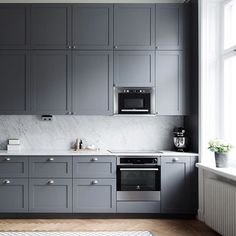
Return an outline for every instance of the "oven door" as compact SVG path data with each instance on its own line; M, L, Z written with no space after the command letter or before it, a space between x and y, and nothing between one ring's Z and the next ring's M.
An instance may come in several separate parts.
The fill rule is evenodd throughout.
M117 175L117 200L125 200L130 201L128 200L143 201L156 201L160 200L160 166L154 165L148 166L118 166Z
M138 94L140 93L119 93L119 102L118 106L119 110L119 114L150 114L151 111L149 110L151 109L150 104L150 93Z

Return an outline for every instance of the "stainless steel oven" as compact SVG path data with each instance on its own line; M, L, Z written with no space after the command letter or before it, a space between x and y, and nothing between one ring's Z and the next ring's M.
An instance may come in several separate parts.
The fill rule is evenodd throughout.
M118 158L117 173L117 201L160 201L161 179L161 172L160 157L131 157L129 156L125 157L123 156Z

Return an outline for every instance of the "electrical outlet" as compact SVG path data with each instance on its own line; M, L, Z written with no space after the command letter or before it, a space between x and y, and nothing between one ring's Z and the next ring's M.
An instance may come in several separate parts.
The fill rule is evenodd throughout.
M42 121L52 121L53 120L53 116L51 115L42 115L41 117Z

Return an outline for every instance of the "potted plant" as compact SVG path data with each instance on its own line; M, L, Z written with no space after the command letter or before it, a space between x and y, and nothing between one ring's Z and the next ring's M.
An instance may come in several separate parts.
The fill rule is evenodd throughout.
M234 147L231 144L223 140L218 139L214 139L209 142L209 146L208 149L213 152L215 153L215 155L216 167L223 168L227 167L228 163L228 152Z

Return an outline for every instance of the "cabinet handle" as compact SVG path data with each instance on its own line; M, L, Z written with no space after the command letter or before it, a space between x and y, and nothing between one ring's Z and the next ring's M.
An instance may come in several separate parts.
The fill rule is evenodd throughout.
M11 161L11 158L5 158L5 161Z
M93 185L98 184L98 181L96 180L94 180L91 182Z
M178 158L173 158L172 161L174 162L176 162L180 159Z
M48 158L48 162L49 160L50 162L55 160L53 159L55 158Z
M75 47L77 46L73 45L73 49L77 48Z
M116 49L119 47L116 45L113 47Z
M159 49L161 47L157 46L156 45L156 49Z
M98 161L98 158L94 157L96 158L92 158L91 161Z
M54 180L50 180L49 179L48 184L54 184Z
M10 180L6 180L8 179L2 181L4 182L2 183L6 184L10 184L11 183Z
M71 49L71 46L70 45L66 46L70 49Z
M73 113L71 112L67 112L67 115L71 115Z

